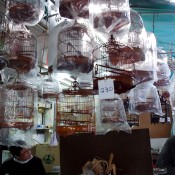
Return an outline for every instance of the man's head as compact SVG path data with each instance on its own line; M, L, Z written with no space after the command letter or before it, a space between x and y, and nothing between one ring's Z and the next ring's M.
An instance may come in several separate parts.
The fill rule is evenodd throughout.
M13 156L14 157L19 160L21 161L25 161L31 158L32 154L31 156L31 152L30 150L27 146L27 145L24 141L20 140L18 140L14 142L12 146L9 147L9 150L10 152Z

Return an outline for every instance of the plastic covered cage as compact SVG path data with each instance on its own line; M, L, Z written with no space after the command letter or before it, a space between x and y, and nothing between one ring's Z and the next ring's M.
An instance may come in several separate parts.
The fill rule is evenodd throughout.
M14 23L18 24L22 24L34 26L35 25L40 21L43 16L44 12L44 1L42 0L7 0L7 7L6 12L7 10L7 15Z
M26 73L28 72L35 67L37 56L37 40L35 36L27 30L16 30L12 31L11 31L6 39L5 45L5 49L8 53L10 58L9 57L9 62L8 67L11 68L16 69L18 73Z
M63 29L58 35L58 50L56 68L59 71L63 71L76 75L80 73L88 73L92 71L93 65L93 61L91 57L91 55L93 47L93 39L92 35L90 31L86 26L75 21L71 26L63 28Z
M7 35L6 30L6 25L7 23L5 15L0 11L0 70L4 69L7 65L8 63L8 56L7 54L4 50L4 46L6 35Z
M22 130L26 130L30 129L33 125L34 115L34 90L23 83L16 82L14 83L7 84L1 87L0 92L0 127L3 128L16 128Z

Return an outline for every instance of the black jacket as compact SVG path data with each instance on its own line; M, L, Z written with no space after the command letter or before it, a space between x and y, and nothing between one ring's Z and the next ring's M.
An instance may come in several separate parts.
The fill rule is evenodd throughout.
M175 136L171 136L173 137L168 138L160 153L156 163L157 167L162 168L166 168L167 170L167 175L175 175Z
M46 173L41 159L35 156L33 156L33 158L29 161L26 163L24 163L22 164L15 161L14 162L14 158L11 158L5 161L0 167L0 175L6 175L4 174L13 175L46 175Z

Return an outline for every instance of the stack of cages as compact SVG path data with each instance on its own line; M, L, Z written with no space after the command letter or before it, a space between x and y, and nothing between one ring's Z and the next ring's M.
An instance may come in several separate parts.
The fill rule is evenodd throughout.
M14 83L9 83L5 84L1 90L1 99L0 122L0 127L3 128L15 128L21 130L28 130L33 126L34 122L34 90L27 85L27 84L20 82L12 82Z
M63 90L63 92L59 94L58 104L57 123L57 131L59 135L71 135L76 133L95 132L95 99L93 91L90 89L79 89L75 83L72 89Z

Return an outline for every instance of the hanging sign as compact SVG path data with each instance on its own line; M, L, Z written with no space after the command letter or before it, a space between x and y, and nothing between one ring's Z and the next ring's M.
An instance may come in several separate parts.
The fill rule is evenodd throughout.
M112 79L107 79L103 80L99 80L98 83L99 99L109 99L114 98L114 83Z

